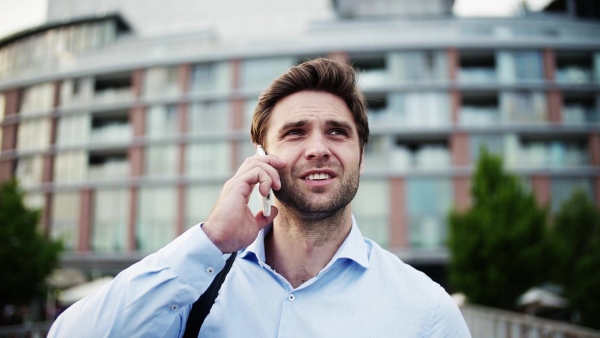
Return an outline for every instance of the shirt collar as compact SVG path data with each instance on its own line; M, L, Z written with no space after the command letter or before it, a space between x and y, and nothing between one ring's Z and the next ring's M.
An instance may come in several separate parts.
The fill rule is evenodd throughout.
M353 261L365 268L369 268L368 252L369 248L366 244L354 217L352 215L352 226L350 232L327 266L329 266L339 259L348 259ZM247 257L252 256L262 264L265 264L266 259L264 242L265 236L268 232L272 230L272 224L271 224L259 232L258 236L253 243L241 252L241 257Z

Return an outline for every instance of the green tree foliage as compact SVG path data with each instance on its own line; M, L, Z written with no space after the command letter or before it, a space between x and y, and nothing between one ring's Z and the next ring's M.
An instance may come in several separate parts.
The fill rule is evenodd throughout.
M544 259L546 254L546 211L538 206L532 194L525 191L517 176L507 173L503 169L501 159L483 149L472 180L471 190L473 201L472 207L463 214L453 210L449 216L449 248L451 252L451 260L449 266L449 277L454 288L464 293L471 302L483 305L508 309L514 308L516 300L522 293L546 279Z
M554 265L554 280L564 287L565 295L569 301L571 308L579 314L583 325L600 329L600 212L584 192L578 191L568 200L563 203L555 218L552 234L552 247L555 254Z
M38 231L37 226L40 215L39 210L30 210L23 203L24 194L20 190L16 181L12 180L0 185L0 303L9 304L24 304L44 294L45 288L44 280L57 265L59 254L62 249L62 243L50 240Z

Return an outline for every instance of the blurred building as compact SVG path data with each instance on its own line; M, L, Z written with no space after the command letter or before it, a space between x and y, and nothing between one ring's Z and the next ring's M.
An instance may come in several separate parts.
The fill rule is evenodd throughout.
M553 1L545 11L508 18L459 18L452 15L453 0L327 0L242 2L110 0L85 1L49 0L48 23L0 40L0 116L1 126L0 181L17 176L27 193L28 205L45 209L41 226L53 236L64 238L68 251L63 258L64 265L113 273L160 247L191 226L207 218L224 182L231 176L246 157L255 153L249 138L249 121L259 93L277 76L300 61L322 55L351 63L361 72L360 84L370 101L371 141L366 150L366 170L352 208L363 233L439 280L447 257L445 216L451 208L465 209L470 205L469 180L482 145L503 157L506 167L521 176L540 202L554 209L576 189L582 189L600 204L600 23L594 1ZM580 14L585 3L596 11L594 16ZM251 207L258 211L258 199L252 198Z

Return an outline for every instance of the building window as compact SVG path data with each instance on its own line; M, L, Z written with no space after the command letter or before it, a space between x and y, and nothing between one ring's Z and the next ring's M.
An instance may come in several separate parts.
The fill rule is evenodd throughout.
M62 116L60 117L58 123L58 130L56 144L62 146L79 146L89 143L91 121L90 115L85 113L76 115Z
M386 56L380 56L353 57L350 62L356 71L358 78L358 85L363 88L376 87L388 84L388 76L386 62Z
M364 155L365 167L367 170L376 169L387 169L389 165L390 143L388 136L371 135L369 139L369 143L365 146Z
M181 92L180 87L180 72L178 66L174 66L170 67L163 67L151 68L146 70L143 90L144 96L148 98L177 96Z
M516 91L512 92L502 93L501 98L501 107L504 121L508 123L519 124L544 124L549 122L547 98L544 92L524 91Z
M551 195L552 211L556 213L560 210L561 205L573 195L577 190L583 191L591 201L594 201L593 184L592 179L579 177L580 178L572 178L563 177L559 178L551 178Z
M360 183L360 186L352 203L352 210L362 234L366 237L375 241L384 247L388 246L389 240L389 185L387 180L367 180L363 179Z
M568 93L564 93L563 100L562 116L564 124L583 124L600 123L600 95L595 97L589 94Z
M388 61L390 77L392 83L407 83L411 84L418 83L443 82L448 80L448 69L445 52L441 51L407 51L403 52L398 52L390 54Z
M23 88L20 109L21 116L45 112L49 112L53 107L54 87L53 83L45 83Z
M95 191L94 200L94 205L92 239L91 238L92 249L97 252L122 252L127 250L128 223L129 217L129 195L127 189L99 189Z
M129 163L127 159L127 155L125 150L122 151L114 150L112 151L101 151L90 153L88 162L89 170L89 174L88 176L90 181L125 180L129 175Z
M231 67L229 62L222 62L218 63L207 63L194 65L192 69L190 80L190 92L194 94L200 94L223 93L228 92L232 86L232 76Z
M54 162L54 183L72 183L81 182L87 179L88 169L88 157L86 152L82 151L70 151L66 152L61 152L56 154Z
M61 239L67 251L73 251L77 249L78 245L80 205L80 198L79 193L75 192L70 193L55 193L52 199L52 221L50 233L52 238L57 239Z
M444 168L449 168L451 163L448 143L446 139L438 139L411 141L410 140L398 139L390 154L390 165L392 169L401 170L409 170L413 169L426 170L436 170Z
M189 143L186 148L186 173L188 177L227 176L231 173L231 162L232 160L231 145L230 141L224 141L218 142Z
M177 145L169 144L171 145L164 145L150 146L146 147L146 150L144 158L145 162L145 172L146 176L167 177L172 177L177 175L178 171L178 149Z
M27 188L36 186L42 183L43 170L44 164L43 156L39 155L34 156L20 157L17 161L16 171L15 175L18 180L20 184L23 188Z
M242 61L241 80L241 88L256 91L262 91L266 89L273 80L285 72L291 67L294 66L294 58L266 58L264 59L250 59Z
M129 122L128 111L124 110L118 110L120 111L104 112L101 114L96 114L92 116L90 138L93 143L110 143L123 144L129 142L132 137L132 130Z
M470 158L473 165L476 165L478 161L481 154L482 146L490 153L497 156L503 157L504 151L504 147L505 139L503 135L488 135L474 134L469 136L469 144Z
M568 51L556 51L556 81L560 83L589 83L593 81L593 58L592 53L588 52Z
M114 74L110 74L98 76L95 78L94 87L94 98L96 103L103 104L126 102L131 101L133 98L131 78L131 73L116 73Z
M46 149L49 145L50 141L50 120L47 118L40 118L36 119L30 119L22 121L18 126L17 141L17 151L37 151Z
M188 111L187 128L187 132L193 134L200 134L229 131L230 127L229 126L230 120L229 115L230 105L226 102L203 102L201 103L197 103L191 104Z
M538 82L543 82L544 80L542 52L538 51L526 51L502 51L498 52L498 66L499 76L502 82L511 83Z
M541 168L546 167L575 167L587 165L589 162L588 157L587 142L583 139L563 139L561 140L532 137L522 137L520 141L520 166L527 167Z
M501 119L497 92L464 92L462 99L462 104L459 117L460 124L467 126L497 126Z
M494 53L490 51L461 51L459 60L460 66L458 77L460 82L467 83L491 83L497 81L496 66L496 61Z
M394 94L390 96L387 110L389 115L383 115L377 118L378 124L390 126L403 127L433 127L448 126L450 123L450 101L447 93L439 92L407 92L409 93Z
M452 199L453 193L450 179L436 178L415 178L407 180L407 209L410 226L410 242L412 247L423 248L440 248L445 246L447 235L447 226L446 217L452 206Z
M206 221L219 197L222 188L222 184L206 184L202 185L192 185L187 187L186 192L186 222L185 226L189 228L201 222Z
M138 206L138 219L136 227L136 231L137 247L139 251L146 252L153 252L161 248L169 242L175 237L176 209L177 198L176 189L169 187L142 187L139 189Z
M93 100L94 92L94 83L93 78L80 78L76 79L68 79L63 81L61 85L60 100L61 107L83 106L82 105L90 104Z
M176 105L154 105L147 110L146 117L146 137L151 138L157 138L173 136L177 135L179 132L179 125L178 110Z

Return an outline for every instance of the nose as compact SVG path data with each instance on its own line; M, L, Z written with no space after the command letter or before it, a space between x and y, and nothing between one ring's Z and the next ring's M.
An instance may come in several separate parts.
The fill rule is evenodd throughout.
M321 135L316 133L307 139L306 143L305 157L308 159L317 159L330 158L331 154L329 147L327 143L327 140L324 135Z

